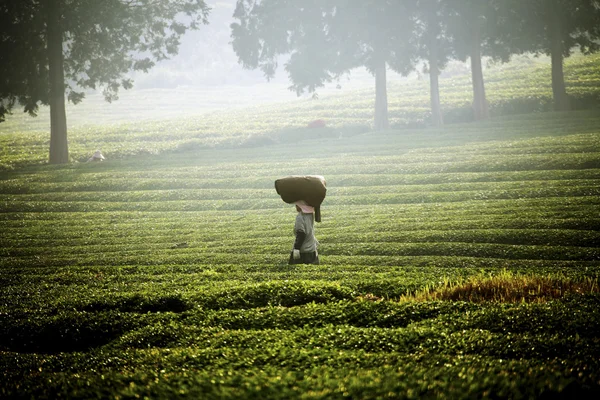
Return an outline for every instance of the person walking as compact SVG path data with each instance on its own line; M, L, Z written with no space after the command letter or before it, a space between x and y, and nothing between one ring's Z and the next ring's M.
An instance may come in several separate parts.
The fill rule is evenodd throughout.
M318 242L314 234L314 207L310 206L305 201L301 200L295 202L297 214L294 227L294 231L295 239L292 251L290 255L289 264L319 264L319 259L317 250Z

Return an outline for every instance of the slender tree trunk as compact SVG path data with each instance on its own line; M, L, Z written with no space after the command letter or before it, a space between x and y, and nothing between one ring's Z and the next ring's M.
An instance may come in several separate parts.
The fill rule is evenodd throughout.
M474 25L472 38L471 53L470 57L471 65L473 92L474 97L473 104L474 116L475 120L489 119L489 111L485 93L481 59L481 45L480 24L479 20L475 20Z
M49 100L50 106L51 132L49 159L50 164L69 163L65 101L65 96L63 56L63 33L61 27L61 0L46 0L47 32L47 45L50 91L50 96Z
M376 84L376 92L375 107L374 126L374 130L384 130L389 128L387 94L386 71L386 62L382 60L377 67L375 72Z
M439 92L439 76L437 44L435 35L433 33L430 38L429 53L429 66L430 88L431 118L434 126L442 126L443 124Z
M566 92L566 88L564 78L563 64L564 56L564 48L562 38L562 30L559 11L557 2L553 2L549 11L551 13L550 24L551 59L551 70L554 107L555 111L566 111L570 110L570 102Z

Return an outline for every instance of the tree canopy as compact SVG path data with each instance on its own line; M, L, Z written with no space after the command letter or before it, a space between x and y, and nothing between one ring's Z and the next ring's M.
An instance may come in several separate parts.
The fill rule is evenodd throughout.
M571 55L574 48L578 48L585 54L600 50L600 0L531 0L527 1L509 0L494 0L495 11L499 21L496 32L504 46L508 47L512 53L521 53L530 52L538 54L545 54L551 56L552 84L555 110L568 110L570 107L564 81L563 60Z
M132 70L146 71L159 61L177 53L180 37L189 29L196 29L207 21L209 9L203 0L4 0L0 0L0 122L17 105L23 106L25 111L35 114L40 104L51 105L51 138L50 161L60 163L69 161L66 134L66 117L63 117L65 97L74 104L84 99L84 89L102 89L107 102L117 99L119 88L129 89L133 84L126 74Z
M326 83L336 79L349 70L361 66L365 67L376 77L375 129L385 129L387 125L387 105L385 90L385 69L390 68L405 75L416 67L418 59L424 61L430 74L432 118L434 124L442 124L437 76L451 58L464 61L470 59L472 75L474 119L483 119L489 116L483 77L482 57L487 56L507 62L512 54L527 52L552 54L552 78L555 103L560 110L566 96L562 73L562 57L569 54L574 46L578 46L585 52L597 51L600 34L600 2L596 0L534 0L530 1L508 0L419 0L415 1L367 0L314 0L298 2L291 0L238 0L234 17L237 21L232 26L232 44L241 64L250 69L260 68L269 79L274 75L279 56L288 56L285 69L291 82L290 88L299 94L306 90L311 92Z
M260 68L268 79L275 73L280 56L289 56L284 66L291 82L290 89L301 95L304 91L312 92L326 83L336 80L353 68L364 66L376 77L376 98L375 125L380 128L387 128L387 99L385 91L385 71L388 66L401 74L411 71L417 54L414 45L408 38L413 30L410 14L407 10L408 1L376 0L355 1L351 0L315 0L299 2L291 0L238 0L234 16L238 21L232 24L232 44L241 64L248 69Z

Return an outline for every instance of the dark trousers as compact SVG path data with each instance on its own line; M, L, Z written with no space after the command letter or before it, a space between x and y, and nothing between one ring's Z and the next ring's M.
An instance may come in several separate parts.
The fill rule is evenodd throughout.
M289 264L291 265L296 264L319 264L319 260L318 253L316 252L303 253L302 251L300 254L300 259L296 260L294 260L293 256L293 252L291 252L289 260Z

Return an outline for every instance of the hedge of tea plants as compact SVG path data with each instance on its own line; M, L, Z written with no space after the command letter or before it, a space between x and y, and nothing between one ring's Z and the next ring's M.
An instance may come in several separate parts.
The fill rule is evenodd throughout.
M596 398L600 393L600 130L598 111L583 112L534 114L436 129L413 129L358 134L341 140L333 137L247 148L202 150L62 166L16 167L0 174L0 398L280 398ZM324 174L329 188L316 229L321 265L287 265L293 238L294 208L282 202L272 186L275 179L289 174ZM433 296L447 289L470 296Z

